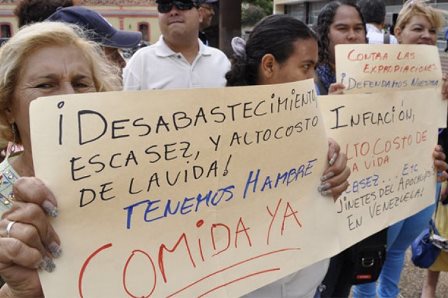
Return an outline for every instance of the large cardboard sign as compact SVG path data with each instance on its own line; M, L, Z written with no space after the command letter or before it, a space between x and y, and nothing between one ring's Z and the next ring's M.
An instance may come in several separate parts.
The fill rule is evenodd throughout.
M417 89L428 88L436 88L440 86L442 82L442 69L438 50L436 46L423 45L400 45L392 44L384 45L358 44L354 45L348 44L343 44L335 46L336 66L336 81L342 83L346 86L345 93L359 93Z
M431 115L437 114L441 102L439 90L432 88L419 90L388 93L340 95L319 97L325 124L329 136L337 140L348 159L348 165L351 169L350 186L338 201L336 210L339 226L339 236L342 244L352 243L354 238L361 239L428 206L434 202L436 177L433 167L432 151L437 143L438 129L437 130L438 118ZM432 100L422 100L425 98L432 98Z
M432 168L431 152L435 144L434 119L430 114L438 109L438 102L423 105L416 99L423 95L413 90L405 96L393 95L392 103L381 94L328 97L323 110L327 119L322 118L312 80L279 85L213 89L101 93L78 95L65 95L35 100L30 109L33 153L36 174L52 189L58 199L60 215L53 223L61 238L64 254L56 263L56 272L40 274L46 296L51 297L233 297L242 295L336 253L385 226L420 210L433 201L435 178ZM317 188L327 163L327 137L323 123L351 158L354 176L350 190L337 202L318 193Z
M344 93L348 94L357 93L386 92L408 90L415 90L431 88L437 89L440 95L443 83L441 62L437 46L424 45L366 44L342 44L335 47L336 71L336 81L345 85ZM438 95L435 97L424 97L420 99L425 101L439 99L441 103L438 113L432 116L439 118L439 127L446 127L447 117L448 101Z
M155 91L63 96L36 100L31 107L32 135L36 174L46 182L60 200L60 217L53 223L63 242L64 255L57 263L56 274L42 275L46 295L50 297L149 297L238 296L275 280L337 251L331 228L336 220L332 198L321 197L317 190L327 159L327 141L312 80L280 86L263 86L206 90ZM331 241L316 250L316 243L322 237ZM328 221L316 225L316 213Z

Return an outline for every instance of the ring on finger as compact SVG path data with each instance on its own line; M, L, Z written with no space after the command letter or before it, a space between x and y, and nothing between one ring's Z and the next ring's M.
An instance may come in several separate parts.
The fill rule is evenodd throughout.
M10 238L10 233L14 224L17 222L14 221L10 221L7 226L6 229L7 238Z

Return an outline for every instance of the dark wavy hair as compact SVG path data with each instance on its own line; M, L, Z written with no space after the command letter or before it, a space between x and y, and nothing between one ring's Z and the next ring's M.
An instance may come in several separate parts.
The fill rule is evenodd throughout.
M357 3L366 22L369 23L383 24L385 20L386 12L386 8L385 1L383 0L359 0Z
M232 66L230 71L226 74L227 86L235 86L256 85L258 81L258 72L259 66L264 55L268 54L272 54L279 63L285 62L291 55L294 51L294 47L293 43L298 40L305 40L310 38L317 40L316 34L304 23L292 17L285 15L272 15L264 18L256 24L247 41L245 49L246 57L235 55L232 60Z
M338 8L342 6L349 6L355 8L359 15L364 27L364 30L367 35L366 25L365 21L361 12L359 8L354 1L332 1L323 7L318 16L316 28L317 34L319 38L318 40L319 52L319 59L318 64L330 64L330 46L329 33L330 27L334 20L335 15ZM367 36L366 39L367 42Z
M58 7L66 7L74 5L73 0L21 0L19 2L14 10L14 14L18 19L18 26L21 27L30 24L43 21L56 11Z

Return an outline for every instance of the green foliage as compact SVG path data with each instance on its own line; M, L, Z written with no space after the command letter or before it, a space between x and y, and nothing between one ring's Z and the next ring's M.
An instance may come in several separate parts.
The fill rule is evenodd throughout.
M260 7L264 12L265 16L267 15L271 15L273 12L273 0L243 0L243 3L250 4Z
M249 4L250 5L244 5L242 9L242 15L241 24L244 26L252 26L254 25L266 15L264 11L261 7Z
M243 26L252 26L254 25L265 16L272 14L273 8L273 4L272 0L243 0L242 3L242 22L241 20Z

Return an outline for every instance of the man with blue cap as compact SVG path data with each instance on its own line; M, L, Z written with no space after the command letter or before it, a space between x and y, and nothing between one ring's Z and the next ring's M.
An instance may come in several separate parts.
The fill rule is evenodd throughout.
M141 49L135 53L124 70L124 90L162 89L216 87L224 87L226 83L225 74L230 68L230 62L223 52L215 48L205 46L198 38L201 16L198 9L203 0L156 0L158 12L159 25L162 35L155 44Z

